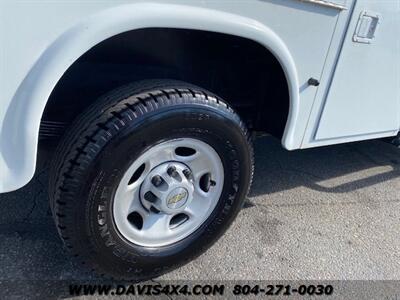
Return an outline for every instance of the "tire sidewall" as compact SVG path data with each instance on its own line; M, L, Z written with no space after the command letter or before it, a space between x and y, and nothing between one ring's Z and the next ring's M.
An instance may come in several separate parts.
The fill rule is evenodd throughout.
M90 244L94 263L101 260L110 273L116 272L124 274L137 273L143 276L152 273L159 273L182 264L203 252L225 231L237 214L241 207L251 179L251 156L245 135L242 131L234 114L222 111L217 108L191 104L170 108L160 109L141 118L136 119L127 126L119 131L97 154L88 168L80 192L77 196L84 207L75 210L77 214L75 219L77 227L86 228L81 233L80 241L84 244ZM128 242L120 233L113 220L113 207L114 195L121 179L127 169L140 155L153 146L168 140L185 137L199 139L214 148L219 155L224 168L224 185L222 193L216 207L204 223L193 233L182 240L171 245L154 248L137 245Z

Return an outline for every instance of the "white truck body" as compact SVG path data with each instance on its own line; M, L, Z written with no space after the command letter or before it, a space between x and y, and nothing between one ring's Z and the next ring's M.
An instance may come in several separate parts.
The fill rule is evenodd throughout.
M2 0L0 6L0 192L7 192L23 187L33 176L35 169L40 121L48 99L56 84L71 65L88 50L106 39L123 32L143 28L172 28L195 29L230 34L250 39L264 46L275 55L284 70L288 84L290 97L290 109L282 142L286 149L292 150L397 135L400 125L400 0L258 0L238 1L170 0L149 2L120 0L50 1L34 0L30 1ZM307 84L310 78L316 78L320 83L318 87Z

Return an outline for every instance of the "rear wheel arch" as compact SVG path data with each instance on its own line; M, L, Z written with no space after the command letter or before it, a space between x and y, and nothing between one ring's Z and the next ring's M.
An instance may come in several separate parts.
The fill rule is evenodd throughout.
M289 114L284 136L286 148L290 148L291 128L296 119L298 106L298 83L296 67L289 51L282 40L271 30L257 21L240 16L213 10L180 5L148 4L141 3L121 6L103 11L78 24L60 36L55 42L51 44L34 65L21 84L7 109L3 128L1 132L1 140L6 142L2 143L1 150L7 168L4 175L5 180L0 187L1 192L14 190L26 184L33 176L35 168L40 122L48 100L54 88L68 68L86 52L93 47L108 38L127 31L143 28L159 27L166 28L178 28L194 30L204 30L239 36L253 41L267 48L276 58L282 67L288 84L290 103ZM153 15L154 10L161 12L157 16ZM8 137L19 137L12 139Z
M242 117L250 129L261 131L267 131L279 138L282 137L289 110L289 99L287 82L281 65L274 55L262 45L254 41L237 36L213 32L187 29L157 28L146 28L126 32L112 37L98 44L83 55L70 67L56 85L47 103L42 120L41 134L43 137L57 135L60 131L102 94L126 84L145 80L164 79L184 81L206 89L225 99Z

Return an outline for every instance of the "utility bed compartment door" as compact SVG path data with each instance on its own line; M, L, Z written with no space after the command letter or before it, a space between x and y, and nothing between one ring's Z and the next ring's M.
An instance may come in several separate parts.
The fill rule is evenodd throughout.
M339 59L338 63L315 136L316 141L354 137L354 141L362 136L386 134L398 130L400 123L399 117L400 87L399 67L400 55L399 43L400 39L400 23L399 0L358 0L356 4Z

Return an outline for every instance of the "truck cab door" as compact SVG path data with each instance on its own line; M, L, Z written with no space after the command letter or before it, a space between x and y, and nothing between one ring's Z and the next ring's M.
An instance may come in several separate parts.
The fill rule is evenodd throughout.
M319 108L320 114L316 117L309 143L306 147L390 136L396 135L400 126L400 18L400 0L359 0L353 2L352 15L331 81L330 87L328 87L325 100L321 101Z

